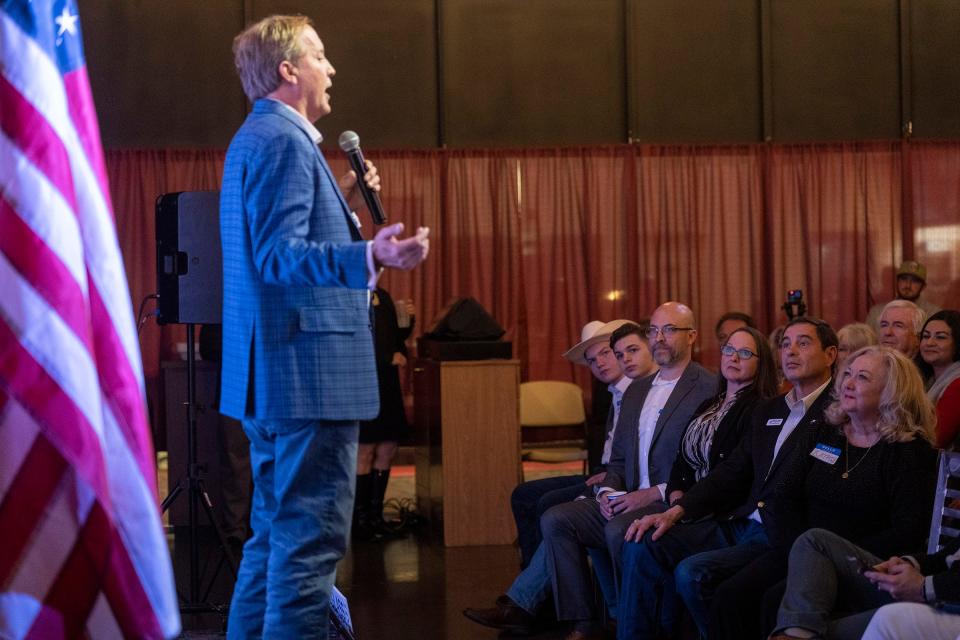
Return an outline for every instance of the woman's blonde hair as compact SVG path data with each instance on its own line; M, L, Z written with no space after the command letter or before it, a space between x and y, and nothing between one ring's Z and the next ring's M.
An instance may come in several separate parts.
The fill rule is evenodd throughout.
M264 19L252 25L235 37L233 44L234 62L246 96L252 102L269 94L280 86L281 80L278 69L281 62L285 60L296 62L302 54L299 44L299 38L303 30L314 25L308 17L300 15L275 15Z
M922 379L915 364L898 351L885 346L866 346L851 354L844 363L844 371L840 372L834 385L834 400L826 410L826 418L831 423L842 427L850 418L840 406L839 398L847 369L861 356L874 355L879 357L885 370L880 375L886 377L886 383L880 394L878 428L881 437L889 442L906 442L918 437L932 442L936 421L935 409L926 395Z

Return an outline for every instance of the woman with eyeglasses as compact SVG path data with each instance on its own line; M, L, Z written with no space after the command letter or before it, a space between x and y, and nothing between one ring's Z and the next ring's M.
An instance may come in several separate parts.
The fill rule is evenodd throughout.
M671 505L716 465L724 460L736 446L749 423L752 409L761 401L777 395L776 367L771 348L765 336L754 328L742 327L732 332L720 349L721 355L719 394L699 407L694 418L685 430L666 490L668 501Z
M721 348L721 358L719 394L702 404L684 432L666 489L667 500L672 504L712 469L726 459L748 431L753 420L753 409L777 394L777 372L772 350L766 336L754 328L741 327L731 333ZM635 638L638 634L631 611L639 605L639 586L634 581L640 579L638 572L626 571L621 585L618 612L618 638ZM641 544L628 540L625 545Z
M935 433L935 446L944 449L954 449L960 429L960 342L957 338L960 334L960 312L953 310L942 310L931 315L922 328L919 357L915 360L928 385L927 395L936 408L937 422Z

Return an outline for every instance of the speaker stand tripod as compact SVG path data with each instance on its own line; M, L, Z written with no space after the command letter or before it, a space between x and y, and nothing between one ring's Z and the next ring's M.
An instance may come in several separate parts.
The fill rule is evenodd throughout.
M198 535L198 504L203 508L208 521L215 531L220 551L235 579L237 575L237 564L221 528L218 523L213 510L213 506L205 487L202 476L203 468L197 461L197 414L201 409L196 401L195 356L194 323L186 323L187 349L187 400L185 404L187 412L187 474L181 478L161 504L161 511L165 513L181 494L186 494L188 501L189 577L189 588L188 597L180 609L181 613L217 612L223 615L226 611L226 606L209 604L206 600L209 589L201 598L200 593L200 566ZM216 572L210 582L216 577Z

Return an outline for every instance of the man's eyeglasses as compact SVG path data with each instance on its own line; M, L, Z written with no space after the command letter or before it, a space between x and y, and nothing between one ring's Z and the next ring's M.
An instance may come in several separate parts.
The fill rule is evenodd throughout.
M757 357L759 355L745 348L737 349L728 344L721 347L720 351L723 356L730 356L737 354L741 360L747 360L753 357Z
M678 327L671 325L666 325L661 328L651 325L646 329L645 334L649 340L655 340L660 333L666 338L670 338L677 334L680 331L692 331L693 327Z

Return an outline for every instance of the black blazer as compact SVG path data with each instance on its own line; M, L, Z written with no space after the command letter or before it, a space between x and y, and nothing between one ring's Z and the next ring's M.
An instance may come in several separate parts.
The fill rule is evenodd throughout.
M648 472L651 486L667 482L682 433L700 404L717 393L717 381L715 376L696 363L690 362L679 378L657 421L648 454ZM607 474L603 482L604 486L629 491L637 490L640 482L638 428L640 414L656 373L632 383L624 394L617 427L613 441L611 458L607 466Z
M823 413L831 398L832 379L783 444L778 456L773 460L774 449L783 424L790 412L784 395L769 400L754 412L754 419L749 436L744 437L727 460L712 470L710 474L689 490L678 502L685 510L685 520L695 520L712 515L728 519L745 518L758 509L771 546L789 546L804 528L803 510L795 490L788 475L795 467L792 461L805 432L823 421ZM740 503L732 509L729 505L736 502ZM779 419L779 424L769 424Z
M739 443L745 433L749 433L755 409L762 405L763 399L752 385L735 401L717 427L713 437L708 456L708 465L711 470L728 458ZM666 491L668 496L675 490L686 492L696 483L695 472L682 455L683 444L690 426L696 418L708 410L719 399L715 397L703 402L696 410L692 419L685 430L672 467Z
M926 576L932 575L934 590L938 601L944 601L953 604L960 604L960 562L954 562L951 567L947 566L946 560L948 556L956 554L960 549L960 538L956 538L946 544L943 549L933 554L923 554L916 556L922 574Z

